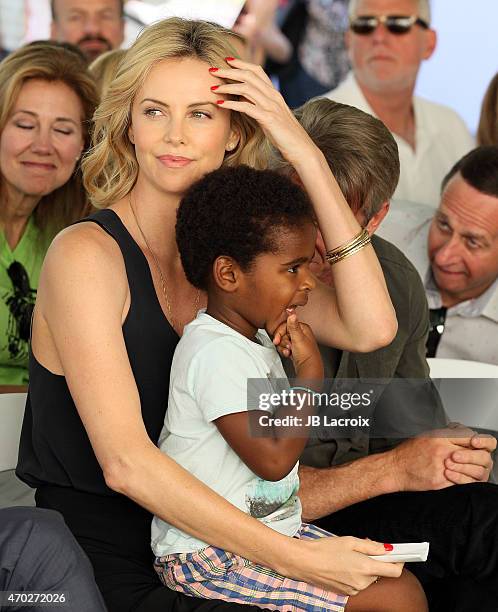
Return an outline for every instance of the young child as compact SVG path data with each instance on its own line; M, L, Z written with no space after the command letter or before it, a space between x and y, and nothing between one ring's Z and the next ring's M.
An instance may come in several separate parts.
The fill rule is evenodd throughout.
M314 539L331 535L315 526L302 524L298 488L297 461L307 440L303 435L281 436L276 428L266 437L251 435L247 385L249 379L262 379L265 390L273 393L272 380L286 378L272 337L286 323L297 378L319 388L323 377L322 360L310 328L297 320L296 309L305 305L316 282L308 267L314 253L316 233L311 206L304 192L285 178L269 171L258 171L243 167L215 170L192 187L179 206L176 228L177 242L186 276L193 285L208 292L208 306L185 329L174 356L171 371L169 402L159 446L168 455L239 508L287 536ZM251 604L274 610L327 612L344 609L348 597L287 578L236 555L206 544L155 517L152 526L152 546L156 556L155 567L162 581L170 588L195 596Z

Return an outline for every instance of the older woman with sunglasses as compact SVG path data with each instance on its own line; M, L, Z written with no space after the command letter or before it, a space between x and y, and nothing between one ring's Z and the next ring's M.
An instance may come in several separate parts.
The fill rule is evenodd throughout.
M12 54L0 64L0 218L2 226L0 239L0 385L23 385L28 383L28 346L31 318L42 261L53 236L62 228L84 215L87 208L87 200L82 186L81 173L77 164L89 140L89 125L97 100L95 85L79 57L66 49L44 43L29 45Z

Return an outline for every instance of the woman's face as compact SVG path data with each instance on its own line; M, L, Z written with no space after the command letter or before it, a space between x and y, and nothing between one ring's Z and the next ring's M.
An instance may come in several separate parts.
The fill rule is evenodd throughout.
M220 167L227 150L232 150L238 142L238 135L231 127L230 112L219 107L215 102L222 97L211 90L211 86L221 84L209 71L209 64L194 58L165 60L153 68L137 95L132 108L132 121L129 133L140 168L138 182L146 181L159 191L182 196L193 183L209 172Z
M5 126L0 136L0 169L6 190L40 198L50 193L68 181L82 152L84 141L82 128L83 108L80 99L72 89L62 82L50 82L38 79L34 79L26 82L22 87Z

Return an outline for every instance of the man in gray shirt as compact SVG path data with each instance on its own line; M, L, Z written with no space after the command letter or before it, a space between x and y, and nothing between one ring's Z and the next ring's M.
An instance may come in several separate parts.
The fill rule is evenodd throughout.
M428 345L428 356L486 362L498 365L498 146L487 146L473 150L456 163L443 181L440 206L436 211L421 205L415 207L412 203L398 202L381 229L381 234L399 247L414 264L422 279L431 311L432 322Z

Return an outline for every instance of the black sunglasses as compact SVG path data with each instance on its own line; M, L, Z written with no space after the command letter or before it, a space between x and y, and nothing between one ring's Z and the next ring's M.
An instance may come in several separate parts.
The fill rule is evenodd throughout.
M14 290L13 294L7 298L6 303L16 323L18 332L18 337L24 341L28 341L30 337L30 329L36 291L30 287L29 278L27 272L22 264L17 261L13 261L7 270L7 273L12 283Z
M402 35L408 33L415 24L425 29L429 29L429 24L424 20L416 16L386 15L380 16L359 16L350 21L350 28L355 34L362 35L368 35L372 34L381 22L391 34Z

